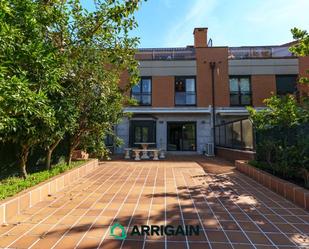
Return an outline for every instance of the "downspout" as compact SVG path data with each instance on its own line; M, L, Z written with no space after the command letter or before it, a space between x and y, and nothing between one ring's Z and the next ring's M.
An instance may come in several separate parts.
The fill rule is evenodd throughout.
M213 136L214 148L215 148L216 140L216 131L215 127L216 123L215 108L215 76L214 71L215 73L216 62L209 62L210 67L211 69L212 87L212 120L213 132ZM214 149L214 154L215 152L215 150Z

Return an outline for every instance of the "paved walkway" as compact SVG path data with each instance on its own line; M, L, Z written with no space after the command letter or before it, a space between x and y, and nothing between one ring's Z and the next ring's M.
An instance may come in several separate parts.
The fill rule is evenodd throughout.
M273 248L283 249L298 248L309 248L309 213L300 208L241 174L233 171L231 165L224 162L204 159L199 157L156 162L132 162L114 161L101 164L101 168L85 177L70 188L57 194L42 202L10 221L8 227L0 227L0 247L9 248L81 248L85 249L96 248L121 248L125 249L154 248L181 248L205 249L209 248L218 249L233 248L237 249L250 248L264 249ZM136 236L130 234L134 225L169 225L176 228L180 225L199 226L199 235L177 236L160 236L155 234L147 236ZM124 226L128 233L125 240L118 240L110 235L110 226L117 222ZM116 234L120 236L121 229L116 229Z

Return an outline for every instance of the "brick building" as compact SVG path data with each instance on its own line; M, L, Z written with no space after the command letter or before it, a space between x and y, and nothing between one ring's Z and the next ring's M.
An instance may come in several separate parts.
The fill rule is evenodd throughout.
M193 33L194 37L194 46L189 46L182 48L166 48L140 49L136 56L139 61L141 79L140 83L131 90L130 94L140 102L138 106L124 108L126 112L132 113L132 117L123 120L116 128L116 134L125 141L122 147L116 148L116 152L121 153L126 147L136 147L135 142L152 142L156 147L170 152L187 153L201 153L206 150L206 146L213 144L215 135L213 131L214 124L220 124L247 117L246 106L250 105L258 109L264 108L263 99L270 97L272 93L281 95L298 92L305 94L308 89L298 86L297 79L300 74L305 76L305 69L309 67L309 61L308 57L298 58L292 55L288 50L291 44L272 46L241 47L220 47L212 46L212 42L207 40L207 28L195 28ZM251 133L242 136L242 147L248 150L252 149L250 144L252 139ZM241 126L251 125L244 121Z

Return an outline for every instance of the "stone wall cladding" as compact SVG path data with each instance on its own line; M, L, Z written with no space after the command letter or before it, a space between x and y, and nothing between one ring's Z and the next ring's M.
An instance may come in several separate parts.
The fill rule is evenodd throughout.
M273 191L289 200L299 206L305 209L309 210L309 191L306 189L294 184L287 181L281 179L266 172L256 168L248 164L247 161L240 160L236 160L235 163L236 169L241 172L252 178L267 188Z
M98 167L98 159L91 159L84 164L76 168L70 170L54 177L37 185L23 191L14 196L8 198L0 202L0 225L6 223L8 219L19 214L22 211L32 207L32 206L48 197L48 195L54 194L63 189L67 187L80 178L86 175Z
M196 127L197 151L200 155L205 149L206 143L213 143L211 132L211 120L209 114L174 114L153 114L153 116L157 118L156 123L156 139L158 148L165 150L167 150L167 122L196 122ZM130 147L129 144L129 122L128 118L124 118L121 123L117 125L117 136L123 140L123 146L116 148L116 153L124 153L124 148Z

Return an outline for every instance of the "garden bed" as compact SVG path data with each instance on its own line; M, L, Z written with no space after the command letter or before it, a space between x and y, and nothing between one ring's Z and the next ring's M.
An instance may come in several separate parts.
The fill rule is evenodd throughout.
M237 170L245 174L258 182L264 186L291 201L301 207L309 210L309 190L306 189L290 182L279 178L269 173L248 164L247 161L236 160L235 163Z
M0 190L2 198L5 196L12 196L5 199L0 202L0 224L5 223L9 218L18 214L23 210L29 208L48 197L48 196L57 192L68 186L81 177L86 175L98 166L98 159L91 159L93 160L75 162L71 166L59 165L50 170L32 174L26 180L13 178L1 181ZM12 183L12 188L10 188L10 180ZM2 182L4 181L8 181L4 184Z
M0 200L2 200L8 197L10 197L26 189L36 185L42 182L73 168L77 167L81 165L87 161L83 160L80 160L82 161L75 161L68 165L65 163L61 163L54 166L53 166L51 170L46 170L30 174L29 175L26 179L21 178L16 176L8 177L6 179L0 180Z

